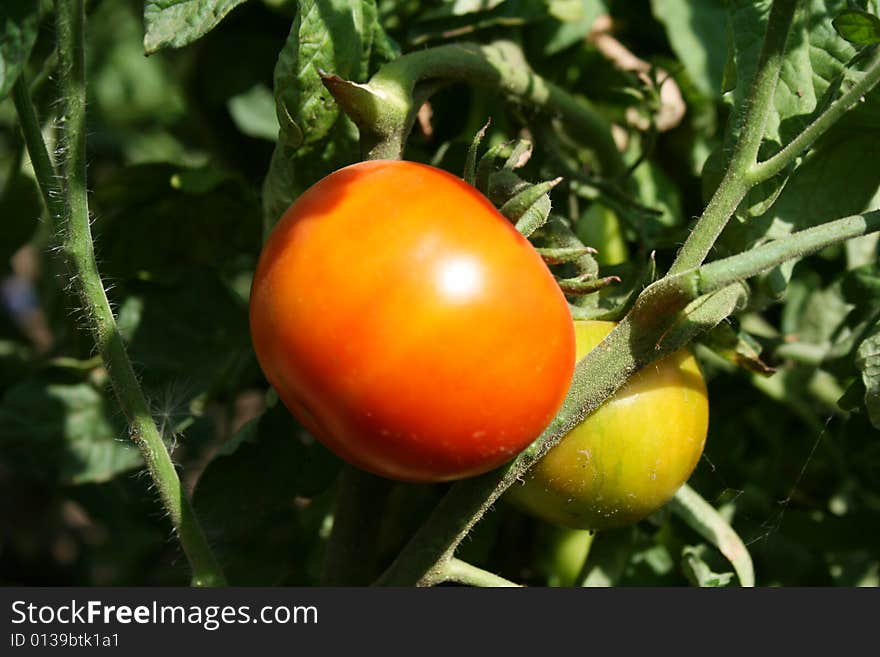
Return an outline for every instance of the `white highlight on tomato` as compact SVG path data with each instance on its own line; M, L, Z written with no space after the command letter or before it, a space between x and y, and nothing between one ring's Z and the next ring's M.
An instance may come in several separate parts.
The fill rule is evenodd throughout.
M465 300L475 295L481 290L483 282L481 269L478 263L468 258L456 258L444 262L439 266L438 277L439 287L446 296L454 300Z

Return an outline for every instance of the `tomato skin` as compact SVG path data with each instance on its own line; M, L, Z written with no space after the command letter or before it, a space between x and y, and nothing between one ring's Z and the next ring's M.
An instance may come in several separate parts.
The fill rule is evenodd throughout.
M526 474L524 484L514 484L504 496L518 507L550 523L578 529L604 530L633 524L660 508L690 476L702 453L708 429L708 399L705 383L696 360L687 350L681 350L650 365L636 374L612 397L571 431ZM578 358L582 358L610 332L615 323L599 321L577 321L575 325Z
M461 180L437 168L405 161L369 161L346 167L317 182L288 209L269 237L259 261L251 289L250 318L252 340L263 371L289 410L320 440L349 463L382 476L405 481L446 481L479 474L503 464L525 448L551 421L567 393L575 360L574 332L566 300L537 252L481 194Z

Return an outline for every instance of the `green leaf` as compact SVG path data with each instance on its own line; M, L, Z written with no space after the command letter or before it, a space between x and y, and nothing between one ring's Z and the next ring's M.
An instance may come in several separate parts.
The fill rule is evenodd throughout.
M434 40L442 40L472 34L477 31L497 27L508 28L532 23L543 22L547 17L549 9L554 6L566 15L571 15L571 10L579 0L466 0L462 2L448 3L434 11L425 12L412 26L407 35L409 43L414 46Z
M721 94L724 69L726 61L725 48L720 45L726 43L727 36L724 1L720 0L703 0L699 2L690 2L686 0L651 0L651 7L653 14L663 25L673 50L690 77L701 92L711 97L717 97Z
M3 0L0 4L0 101L8 95L27 62L36 41L40 14L40 2L33 0Z
M320 496L328 490L339 472L342 462L302 430L279 402L258 419L245 426L234 440L233 448L211 462L202 476L195 490L194 505L212 544L217 549L230 582L236 584L276 584L290 580L301 583L308 574L303 571L309 558L325 541L327 533L322 533L332 500Z
M250 363L253 358L249 338L246 306L214 272L200 268L179 270L179 277L161 281L130 281L113 290L113 297L121 296L118 321L129 346L130 355L140 371L143 383L153 395L163 400L163 406L171 406L181 409L178 413L187 414L189 402L198 395L236 385L234 374Z
M88 383L64 384L31 379L20 383L9 390L0 405L0 458L19 472L25 472L41 480L66 484L96 483L106 481L121 473L143 465L140 454L131 442L114 403Z
M319 70L335 74L347 80L358 82L368 79L371 64L375 65L396 54L396 49L379 24L375 2L368 0L353 3L341 0L324 1L304 0L300 5L286 42L279 56L274 73L274 92L280 132L264 187L264 224L271 226L296 197L309 186L335 169L355 161L358 156L358 133L353 123L341 111L322 83Z
M262 85L256 85L246 92L230 98L227 104L231 116L236 125L241 132L252 137L265 139L273 142L278 138L279 126L275 109L275 102L272 92Z
M458 16L491 10L508 0L450 0L442 4L442 6L424 12L422 15L422 20L430 20L452 16Z
M176 270L192 265L225 270L238 256L256 254L260 245L260 211L256 193L226 171L213 168L190 169L164 164L151 164L119 168L98 185L95 196L96 227L103 271L113 279L129 279L146 275L162 277L173 276Z
M861 343L857 351L856 364L860 371L865 390L864 397L864 404L871 422L875 428L880 429L880 322L878 322L867 337Z
M852 9L841 12L834 18L833 25L839 35L850 42L859 45L874 45L880 43L880 18L867 12Z
M679 244L682 240L679 228L683 222L680 193L678 189L661 167L647 159L634 170L632 179L636 186L638 202L659 212L648 217L640 217L634 213L618 212L618 216L625 220L641 239L644 248L651 249Z
M377 12L373 1L351 2L344 0L303 0L293 22L289 36L279 56L274 75L275 95L278 119L281 127L280 142L292 148L313 144L325 138L341 115L341 111L323 85L318 71L327 71L348 80L360 82L367 78Z
M152 54L164 48L179 48L190 44L209 32L233 9L247 0L146 0L144 8L144 18L146 29L143 43L146 54Z
M682 552L682 568L689 581L696 586L703 587L723 587L728 585L734 577L734 572L715 573L704 560L703 555L705 551L705 546L700 546L686 546Z
M100 119L101 140L119 137L123 147L131 151L136 150L136 141L147 139L144 130L156 124L166 125L184 117L186 112L185 91L164 58L145 57L141 43L143 32L141 18L130 3L97 3L88 20L87 45L89 56L89 107L91 120ZM112 134L117 131L123 134Z
M544 44L543 51L545 55L552 55L560 52L578 43L582 43L597 18L608 11L606 0L576 0L576 3L565 3L574 5L574 11L551 13L552 18L534 27L540 40Z

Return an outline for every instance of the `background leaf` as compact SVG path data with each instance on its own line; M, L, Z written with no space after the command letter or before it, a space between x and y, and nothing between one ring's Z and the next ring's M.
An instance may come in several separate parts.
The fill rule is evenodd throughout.
M0 457L6 463L45 480L69 484L81 484L107 481L120 473L142 466L140 453L129 440L125 425L112 403L89 383L52 383L45 380L33 379L21 382L6 393L0 406Z
M701 92L711 97L720 96L726 59L725 50L718 45L727 42L726 18L724 2L717 0L706 0L702 2L689 2L685 0L651 0L651 8L654 16L663 24L673 50L693 81Z
M833 20L833 24L838 33L849 42L860 45L874 45L880 43L880 18L867 12L856 10L846 10L837 15Z
M188 45L203 36L211 30L234 8L247 0L146 0L144 7L144 18L146 26L146 33L144 39L144 51L148 54L152 54L165 47L178 48Z
M42 4L36 0L4 0L0 7L0 101L8 95L27 62L37 38L37 31Z

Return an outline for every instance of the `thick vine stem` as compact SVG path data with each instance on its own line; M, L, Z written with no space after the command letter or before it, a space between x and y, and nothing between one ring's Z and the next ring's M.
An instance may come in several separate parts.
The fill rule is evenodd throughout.
M661 279L644 290L629 313L602 342L577 364L568 396L556 417L540 437L508 466L453 486L426 522L378 582L383 585L401 585L430 582L432 569L452 556L456 547L493 503L569 431L605 401L633 374L646 365L687 345L697 335L715 326L743 305L747 295L743 280L792 258L802 257L835 243L880 229L880 210L841 219L793 234L744 253Z
M89 220L86 179L84 11L84 0L56 0L56 10L64 131L62 171L63 197L59 202L64 236L63 251L66 257L73 283L86 316L97 348L107 370L120 406L129 424L130 437L140 450L192 569L192 584L198 586L224 585L225 579L186 496L133 369L107 299L95 260ZM54 176L42 166L37 172L44 196L54 213ZM25 132L29 153L37 162L46 148L41 136L26 128Z
M376 584L383 585L426 585L432 582L434 569L453 556L454 551L470 530L509 486L515 485L522 475L572 428L616 391L639 366L673 352L688 343L698 334L714 326L743 304L746 292L741 284L735 283L687 304L677 323L673 321L671 326L657 324L651 331L633 332L633 316L650 317L652 313L649 308L635 315L631 313L594 349L577 364L570 392L556 417L540 437L508 465L475 478L463 481L454 485Z
M477 587L486 587L503 588L520 587L520 585L462 560L453 557L445 561L432 571L432 577L424 583L428 585L434 585L446 582L452 582Z
M749 177L749 173L755 167L769 114L773 106L774 97L784 59L785 48L798 0L775 0L771 9L760 58L749 96L743 103L738 123L742 129L726 169L725 175L697 223L679 252L669 272L674 274L701 264L712 248L721 232L755 181Z
M462 82L494 88L516 99L534 106L560 118L572 135L595 152L604 176L611 178L622 175L627 170L614 142L607 121L583 100L576 99L565 91L540 77L529 69L518 47L509 41L485 46L469 43L450 44L408 53L385 65L365 84L350 83L334 75L323 74L324 84L342 108L360 128L364 159L399 159L421 103L427 98L423 86L430 82L432 92L438 87L437 82Z

